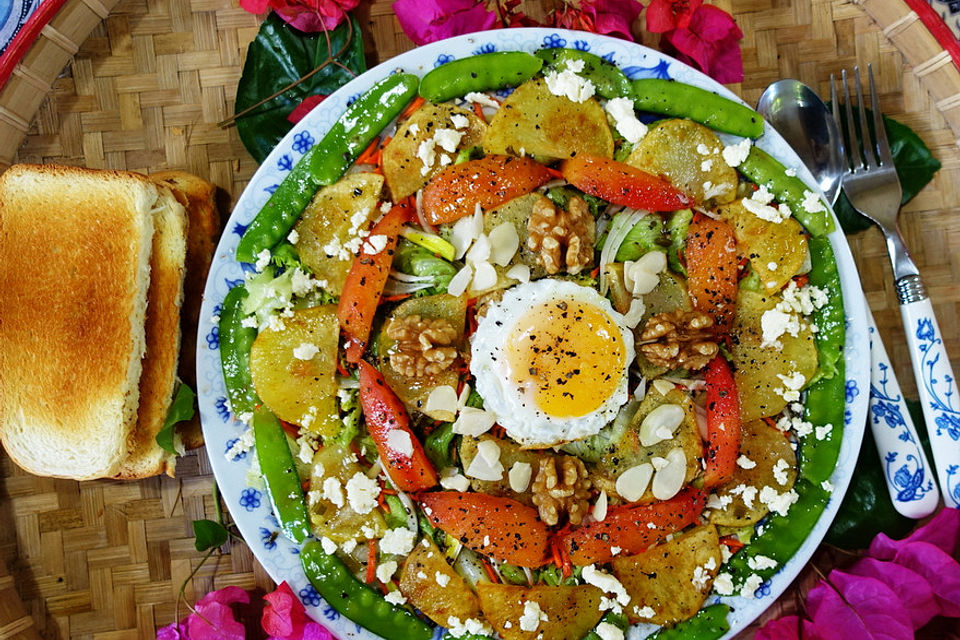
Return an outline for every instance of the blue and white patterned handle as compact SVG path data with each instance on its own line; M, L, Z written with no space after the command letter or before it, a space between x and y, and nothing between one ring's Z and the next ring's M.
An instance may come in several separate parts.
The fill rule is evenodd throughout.
M896 283L901 302L901 313L905 328L910 353L940 486L946 506L956 508L960 505L960 397L958 397L956 380L946 351L941 332L933 312L932 303L926 295L918 276L907 276Z
M922 447L889 358L869 308L867 314L871 359L871 375L869 409L869 419L892 502L897 511L909 518L920 519L932 513L939 503L939 494L934 483L931 466Z

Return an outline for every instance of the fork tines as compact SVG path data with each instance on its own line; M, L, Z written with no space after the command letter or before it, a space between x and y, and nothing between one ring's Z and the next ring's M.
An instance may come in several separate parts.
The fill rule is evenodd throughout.
M854 173L885 167L893 167L893 161L881 112L871 64L867 66L873 128L869 128L864 102L859 67L855 66L853 70L859 120L855 122L846 69L841 70L841 78L844 114L842 113L834 73L830 77L830 90L833 115L841 130L850 172Z

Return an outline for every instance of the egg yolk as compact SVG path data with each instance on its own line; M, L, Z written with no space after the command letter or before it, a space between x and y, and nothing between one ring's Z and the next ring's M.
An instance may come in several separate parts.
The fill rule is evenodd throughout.
M620 330L607 314L597 307L574 300L555 300L535 306L520 317L508 338L508 360L512 381L532 398L538 409L549 416L562 418L583 416L599 408L616 390L621 379L625 356L625 349Z

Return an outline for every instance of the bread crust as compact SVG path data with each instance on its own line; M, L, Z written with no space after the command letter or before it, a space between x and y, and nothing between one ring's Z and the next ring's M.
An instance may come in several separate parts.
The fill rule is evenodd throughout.
M0 176L0 440L14 462L34 474L80 479L115 476L127 451L127 437L136 419L144 347L144 325L153 230L153 207L158 195L157 187L143 175L118 171L98 171L62 166L15 165Z
M187 243L187 218L185 208L166 187L161 187L154 218L154 232L152 240L151 273L145 321L146 346L139 386L140 396L137 421L127 439L127 453L122 462L117 477L121 479L137 479L151 477L165 472L172 476L175 468L176 457L159 446L155 438L164 425L172 401L181 344L180 313L183 301L184 265Z

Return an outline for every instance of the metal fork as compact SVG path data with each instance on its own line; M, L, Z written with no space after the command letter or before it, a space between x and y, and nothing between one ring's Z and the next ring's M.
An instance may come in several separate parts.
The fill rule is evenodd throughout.
M843 180L843 191L857 211L877 224L883 232L892 264L901 313L939 481L945 504L954 508L960 507L960 396L932 305L918 271L906 247L897 224L902 193L885 130L871 67L868 63L868 71L873 130L871 134L865 109L859 67L854 67L854 82L856 91L859 133L844 69L842 76L845 122L840 117L836 88L831 77L831 93L835 116L843 131L849 166ZM898 460L887 455L885 470L888 476L896 476L905 491L920 489L926 474L919 460L908 455ZM887 417L890 427L898 427Z

